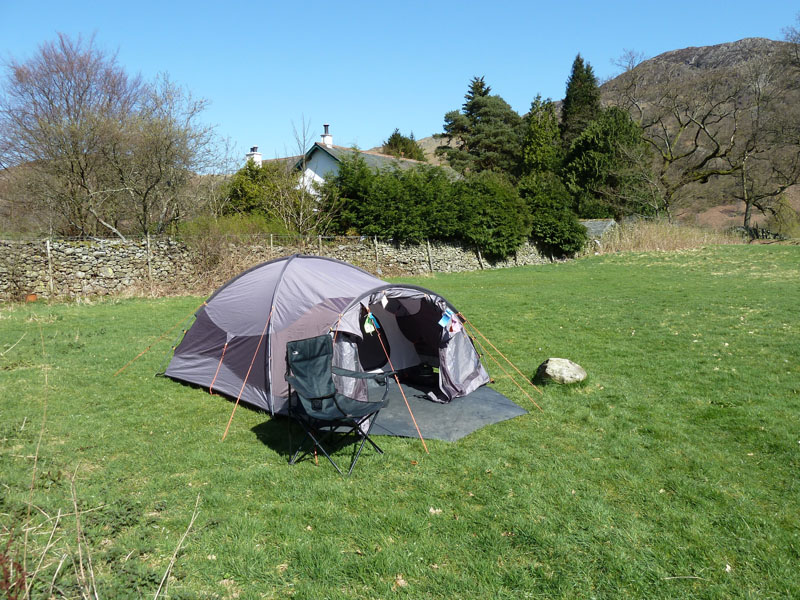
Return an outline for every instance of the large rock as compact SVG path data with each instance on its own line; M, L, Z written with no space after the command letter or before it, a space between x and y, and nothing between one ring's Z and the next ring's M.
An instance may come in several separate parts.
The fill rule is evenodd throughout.
M579 365L568 359L560 358L549 358L538 367L536 375L536 379L543 381L552 381L563 384L570 384L582 381L587 377L586 371Z

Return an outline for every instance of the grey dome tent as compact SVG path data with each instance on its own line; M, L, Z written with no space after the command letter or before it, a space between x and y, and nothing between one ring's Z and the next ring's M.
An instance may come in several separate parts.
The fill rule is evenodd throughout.
M454 306L434 292L417 286L387 283L357 267L331 258L296 254L257 265L235 277L217 290L195 314L195 320L175 350L165 374L174 379L192 383L235 398L273 414L286 412L287 394L285 353L287 342L330 333L334 339L334 365L351 370L402 370L425 364L438 368L438 390L446 400L466 396L490 380ZM366 385L364 381L342 380L346 392L353 397L366 399Z

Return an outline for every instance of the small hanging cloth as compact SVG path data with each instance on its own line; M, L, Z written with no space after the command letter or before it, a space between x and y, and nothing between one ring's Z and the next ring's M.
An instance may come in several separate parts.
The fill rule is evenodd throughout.
M367 334L371 334L380 328L380 324L371 312L367 314L367 316L364 322L364 330Z

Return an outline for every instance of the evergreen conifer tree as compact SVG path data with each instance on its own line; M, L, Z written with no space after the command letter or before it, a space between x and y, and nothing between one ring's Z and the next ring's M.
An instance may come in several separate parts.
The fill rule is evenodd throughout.
M437 154L445 157L451 167L464 174L491 171L503 173L513 178L519 173L522 138L522 119L501 96L490 94L491 87L486 84L483 77L475 77L471 80L461 111L450 111L445 115L444 136L450 140L451 144L437 148Z
M579 53L573 63L571 73L567 82L566 92L562 107L561 136L565 149L569 149L572 143L588 125L601 114L600 93L596 77L590 64L585 62Z
M413 132L407 137L401 134L397 127L394 131L384 143L382 147L382 153L400 158L404 158L422 161L427 161L423 149L419 146L414 137Z
M523 141L523 161L522 170L523 174L548 171L558 172L563 158L562 148L560 144L560 133L558 119L555 105L551 99L543 100L538 94L531 104L530 112L524 117L525 129Z

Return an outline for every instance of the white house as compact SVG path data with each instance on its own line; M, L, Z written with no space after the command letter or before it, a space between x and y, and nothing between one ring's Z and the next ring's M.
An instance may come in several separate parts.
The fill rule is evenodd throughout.
M315 184L322 184L327 177L338 173L340 163L344 158L359 154L368 166L376 170L397 167L401 169L408 169L424 163L415 160L400 158L371 151L365 151L334 145L332 136L329 129L329 124L324 124L324 132L321 137L321 141L314 144L304 155L279 159L283 161L294 161L294 168L302 172L300 182L308 189L312 189ZM261 155L255 145L246 156L247 160L254 160L259 166L261 163Z

